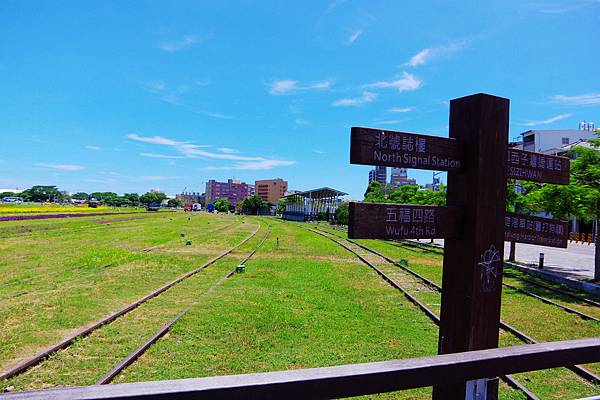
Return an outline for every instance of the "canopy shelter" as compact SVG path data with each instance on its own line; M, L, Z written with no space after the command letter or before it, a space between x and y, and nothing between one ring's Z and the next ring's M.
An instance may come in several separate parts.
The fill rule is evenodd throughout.
M284 197L286 200L286 208L283 214L283 219L299 221L308 221L317 219L318 215L325 216L327 220L334 215L335 211L342 201L341 197L349 194L327 187L320 188L292 194Z

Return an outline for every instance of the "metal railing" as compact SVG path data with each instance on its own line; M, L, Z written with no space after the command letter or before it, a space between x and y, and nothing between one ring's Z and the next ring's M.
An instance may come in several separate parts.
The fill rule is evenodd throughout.
M565 341L544 343L417 358L319 368L201 378L53 389L38 391L0 394L0 399L7 400L44 399L48 400L151 399L189 400L196 399L327 399L381 393L423 387L453 384L473 380L510 374L600 361L600 337Z

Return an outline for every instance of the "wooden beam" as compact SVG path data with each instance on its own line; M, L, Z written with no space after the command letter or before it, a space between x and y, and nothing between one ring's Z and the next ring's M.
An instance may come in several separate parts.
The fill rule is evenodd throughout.
M600 337L567 341L544 343L436 356L330 367L250 374L187 379L52 389L39 391L0 394L0 400L32 400L36 399L55 400L138 400L259 399L328 399L381 393L413 388L452 383L501 375L600 361Z
M447 205L463 209L463 236L446 240L444 248L441 313L438 353L445 354L497 347L499 330L506 191L506 176L509 110L509 100L485 94L478 94L450 101L450 137L460 142L463 146L464 168L460 171L448 172ZM434 388L434 399L465 399L465 384ZM494 390L488 392L488 399L494 399Z

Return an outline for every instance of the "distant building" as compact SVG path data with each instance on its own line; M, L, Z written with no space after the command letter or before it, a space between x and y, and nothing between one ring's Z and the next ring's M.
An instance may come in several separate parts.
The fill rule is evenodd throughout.
M234 179L228 179L228 182L218 182L214 180L209 180L206 184L206 203L212 203L217 200L222 199L227 199L234 207L241 201L246 198L254 195L254 186Z
M387 183L387 167L381 166L376 166L375 168L370 171L369 172L369 184L374 181L377 181L384 185Z
M391 176L390 181L391 185L398 187L406 185L416 185L416 179L408 177L406 168L397 168L395 167L391 169Z
M287 191L288 187L288 182L280 178L275 179L265 180L259 180L255 181L255 192L257 196L271 204L277 204L280 198L284 197Z
M189 205L190 207L194 204L202 204L201 198L201 194L200 193L192 192L185 192L180 194L176 194L175 198L182 201L184 205L184 207Z
M577 130L575 129L570 129L566 130L530 130L521 134L523 139L522 144L522 149L527 151L547 153L556 153L558 149L575 142L582 140L586 140L595 137L594 132L586 129ZM589 125L585 125L587 128Z
M286 205L285 210L282 215L283 219L299 221L305 221L314 220L319 218L328 220L334 217L336 209L341 205L342 197L348 194L328 187L321 188L292 194L285 197L286 201Z

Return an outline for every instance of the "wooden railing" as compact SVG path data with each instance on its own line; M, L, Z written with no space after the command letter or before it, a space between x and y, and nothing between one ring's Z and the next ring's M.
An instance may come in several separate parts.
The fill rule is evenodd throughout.
M198 399L327 399L381 393L428 386L454 384L471 380L500 376L508 374L600 361L600 337L559 342L553 342L417 358L319 368L201 378L54 389L38 391L0 394L0 399L13 400L44 399L48 400L151 399L187 400Z

